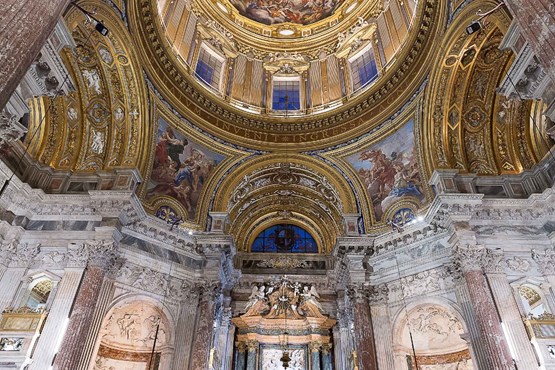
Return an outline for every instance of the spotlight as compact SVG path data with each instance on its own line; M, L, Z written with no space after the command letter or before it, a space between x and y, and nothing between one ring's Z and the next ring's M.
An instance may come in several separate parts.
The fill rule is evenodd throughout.
M80 11L86 16L91 19L96 23L95 26L96 31L100 33L103 36L107 36L109 32L109 30L105 27L103 23L94 17L94 14L86 10L80 6L74 1L73 1L69 3Z
M419 222L423 222L425 218L423 217L425 216L421 216L421 215L417 217L416 220L417 221Z
M109 31L101 22L97 21L95 27L96 31L97 31L103 36L107 36L109 32Z
M467 34L470 35L474 34L474 33L479 31L482 27L481 23L479 21L475 21L471 23L466 29Z

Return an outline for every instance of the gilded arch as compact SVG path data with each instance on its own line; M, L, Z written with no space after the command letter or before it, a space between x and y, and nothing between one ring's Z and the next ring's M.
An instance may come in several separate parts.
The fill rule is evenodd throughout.
M484 4L471 3L460 12L446 34L439 53L434 62L434 68L426 91L427 103L424 109L422 124L424 156L427 175L431 175L434 169L453 168L465 173L484 175L517 174L537 163L547 151L544 140L538 136L530 118L531 112L541 121L534 103L509 100L497 93L496 89L506 74L514 58L511 52L499 50L499 45L510 23L510 17L504 8L490 15L482 30L471 35L466 34L465 27L474 20L476 12L484 8ZM498 4L490 0L487 7L492 8Z

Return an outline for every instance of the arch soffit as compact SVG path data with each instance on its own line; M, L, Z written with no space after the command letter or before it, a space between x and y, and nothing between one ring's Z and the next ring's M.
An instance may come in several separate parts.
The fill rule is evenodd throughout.
M85 16L77 10L70 8L65 16L66 23L78 46L74 55L71 51L66 51L63 58L78 92L57 99L51 112L42 112L48 104L48 99L32 104L30 131L37 129L43 114L46 114L45 125L30 147L30 154L41 162L58 170L86 173L114 170L120 168L138 168L142 174L145 168L145 158L149 152L141 150L148 141L151 134L148 124L148 107L145 82L130 35L122 21L112 8L103 3L84 1L80 5L88 9L94 7L97 16L110 31L106 38L95 32L92 26L84 26Z
M246 161L239 166L232 172L228 174L216 191L212 211L217 212L227 212L227 208L233 193L245 179L267 168L275 168L282 163L289 162L294 166L296 165L301 166L303 172L311 172L329 181L330 189L334 189L337 193L342 204L344 213L358 213L358 208L356 198L348 181L338 171L319 159L301 154L291 153L276 153L252 158Z
M436 168L456 168L463 172L470 172L484 175L515 174L534 165L543 154L538 152L537 145L531 145L530 132L520 136L518 130L529 131L529 104L512 104L496 93L495 89L506 74L513 58L512 52L498 50L499 44L511 21L509 13L502 8L488 17L488 22L481 31L469 36L464 29L476 18L476 12L489 10L497 5L493 0L479 3L471 3L465 6L456 17L446 32L438 54L434 61L429 83L426 89L427 101L423 111L422 128L422 139L425 161L424 165L428 178ZM506 126L521 126L515 130L509 130ZM516 124L511 125L502 119L511 120ZM488 58L492 58L490 63L483 62ZM525 150L510 149L521 147Z

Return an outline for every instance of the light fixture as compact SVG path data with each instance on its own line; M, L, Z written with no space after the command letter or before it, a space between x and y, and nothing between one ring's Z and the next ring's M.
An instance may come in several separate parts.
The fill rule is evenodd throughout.
M425 216L420 215L418 217L417 215L416 221L421 222L423 222L425 218L423 217Z
M225 5L218 1L219 2L216 2L217 5L219 9L226 13L227 15L229 12L229 11Z
M279 34L283 36L290 36L294 34L296 32L292 29L284 28L286 29L283 29L279 30Z
M355 8L358 4L358 2L353 2L355 3L350 4L345 11L345 14L347 14L351 12L351 11L355 9Z
M108 28L104 25L101 21L94 17L94 14L86 10L80 6L74 1L73 0L70 4L82 12L88 18L92 19L95 23L95 30L101 34L103 36L107 36L109 32Z
M470 25L466 27L466 33L469 35L471 35L478 31L482 28L480 21L475 21L470 24Z

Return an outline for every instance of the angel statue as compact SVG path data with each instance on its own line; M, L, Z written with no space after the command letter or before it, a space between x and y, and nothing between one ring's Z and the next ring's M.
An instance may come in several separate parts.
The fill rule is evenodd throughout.
M314 286L309 287L305 285L301 294L301 296L303 299L303 303L301 307L306 316L314 316L318 317L321 316L324 309L321 304L316 300L320 297Z
M245 316L254 316L262 312L267 305L265 301L265 285L259 286L261 287L253 286L251 293L249 297L249 300L245 308Z

